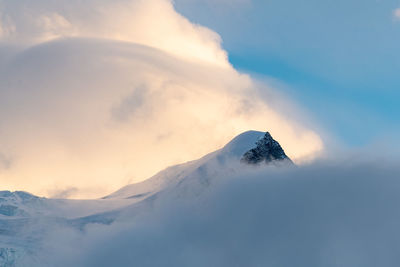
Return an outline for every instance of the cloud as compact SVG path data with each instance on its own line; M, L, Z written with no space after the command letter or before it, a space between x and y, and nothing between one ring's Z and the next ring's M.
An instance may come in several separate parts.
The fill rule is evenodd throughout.
M48 193L51 198L61 199L65 199L70 197L71 196L75 194L79 191L79 189L75 187L70 187L62 189L57 188L52 190Z
M131 94L123 99L121 101L116 107L112 109L112 115L114 119L124 121L128 120L130 116L131 117L134 116L136 112L140 110L143 106L145 104L148 91L148 89L143 87L137 87L139 88L135 88Z
M400 242L398 227L400 220L398 209L400 185L398 165L389 162L369 161L340 161L336 162L324 162L304 167L288 169L269 168L242 172L235 177L230 176L224 182L212 184L200 197L189 197L185 198L168 195L160 200L152 211L117 222L108 226L91 225L83 234L65 229L58 229L46 239L43 257L59 267L61 262L65 266L127 266L131 265L148 266L328 266L334 263L341 266L398 266L397 246ZM221 181L222 177L214 177L215 181Z
M11 168L12 164L13 164L13 162L12 158L4 154L3 155L0 151L0 172L3 169L7 170L7 169Z
M400 8L398 8L393 11L393 15L396 20L399 20L400 18Z
M100 38L131 42L150 46L164 50L189 60L199 60L223 66L228 66L226 52L221 49L220 44L221 40L218 34L204 27L190 23L186 18L176 13L170 1L166 0L120 0L116 1L100 0L89 0L82 4L80 0L63 1L55 2L51 0L42 0L35 2L23 0L17 2L9 0L1 0L0 5L4 19L1 24L8 30L3 31L3 40L21 42L40 42L60 37L77 37Z
M235 7L233 6L240 7L247 6L253 2L252 0L208 0L176 0L173 2L182 3L184 2L189 3L197 3L210 5L214 6L217 5L224 6Z
M221 38L213 31L192 23L174 11L172 3L165 0L147 0L87 1L69 0L55 2L50 0L30 1L0 0L2 33L0 53L0 104L0 147L19 159L8 171L0 173L1 187L13 190L24 190L47 196L52 188L78 187L71 197L99 197L107 194L131 181L139 181L170 165L196 158L221 147L237 134L250 129L269 131L281 142L288 154L296 160L315 155L323 146L320 136L311 128L303 125L303 118L295 116L296 109L281 110L276 106L285 106L285 101L261 96L261 87L248 76L237 72L229 63L225 52L221 47ZM265 85L263 93L274 90Z

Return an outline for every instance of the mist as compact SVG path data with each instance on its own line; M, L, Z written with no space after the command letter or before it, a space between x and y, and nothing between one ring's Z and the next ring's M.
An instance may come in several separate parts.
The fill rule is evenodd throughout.
M44 252L51 266L271 266L397 266L399 261L398 250L400 244L398 204L400 200L400 168L393 162L364 161L360 162L329 161L303 167L283 168L270 167L244 170L232 177L214 177L216 183L204 190L203 194L186 198L178 197L169 194L154 205L152 209L133 217L118 220L109 226L88 225L84 232L60 230L50 233L45 241Z

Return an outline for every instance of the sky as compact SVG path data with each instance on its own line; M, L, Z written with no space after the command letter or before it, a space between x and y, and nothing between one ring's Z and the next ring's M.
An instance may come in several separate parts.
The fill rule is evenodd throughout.
M399 61L397 50L400 30L399 3L386 1L356 2L285 1L137 0L37 0L0 0L0 187L11 190L25 190L41 196L81 198L102 197L129 183L141 181L171 165L195 159L220 148L235 136L247 130L270 131L296 163L302 164L327 154L335 144L345 147L366 146L383 138L394 139L399 130L399 108L395 103L399 95L397 88L400 82L396 77Z
M176 179L143 201L107 212L76 218L71 216L89 209L119 205L109 198L87 203L81 201L44 200L23 203L29 213L39 204L39 219L25 220L28 224L10 224L10 234L1 243L7 244L6 255L22 257L22 265L77 266L122 266L134 263L143 266L261 266L399 266L400 180L398 137L400 133L399 80L400 1L380 0L129 0L0 0L0 190L23 190L44 197L81 199L103 197L128 184L141 181L171 165L196 159L225 145L236 135L249 130L269 131L297 165L279 168L275 166L247 166L216 153L205 161L182 166ZM40 213L41 208L58 206L69 211L67 221ZM171 178L176 168L165 170L149 184L158 188L160 177ZM19 254L19 247L29 252Z
M177 10L194 22L210 27L222 36L223 46L228 52L230 61L236 68L260 77L276 79L282 84L282 90L305 106L321 125L347 146L357 147L376 142L383 138L393 138L400 133L400 80L398 75L400 68L400 56L398 49L400 42L400 2L389 0L342 0L328 1L310 0L306 1L274 0L211 1L197 0L175 0Z

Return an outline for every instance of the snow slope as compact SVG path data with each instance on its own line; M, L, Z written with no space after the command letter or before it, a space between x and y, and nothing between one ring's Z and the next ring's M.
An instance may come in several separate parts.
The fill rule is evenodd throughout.
M150 210L154 203L166 196L171 197L189 197L198 195L213 182L213 177L220 177L223 172L231 173L235 172L241 158L245 152L254 147L257 141L263 137L265 133L254 131L248 131L236 137L221 149L207 155L200 159L167 168L144 182L128 185L104 198L95 200L76 200L40 198L25 192L0 191L0 266L14 266L18 260L28 255L32 259L37 248L48 231L57 227L63 227L77 229L84 232L87 225L98 224L107 225L112 223L118 218L132 219L132 215L136 215ZM230 175L222 175L226 178Z
M232 162L238 161L249 149L253 148L258 140L263 137L265 133L256 131L249 131L239 135L221 149L209 154L198 160L170 167L160 172L154 176L140 183L132 184L124 187L108 196L104 199L112 199L135 198L142 199L178 183L189 176L193 175L197 172L199 172L207 166L208 167L217 163L222 166Z

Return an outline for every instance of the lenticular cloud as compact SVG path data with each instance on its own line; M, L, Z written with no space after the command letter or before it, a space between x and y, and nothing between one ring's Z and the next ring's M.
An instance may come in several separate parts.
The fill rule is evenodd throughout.
M189 60L198 60L224 66L228 66L226 53L220 48L220 37L214 32L204 27L190 23L187 19L176 13L170 1L166 0L119 0L115 1L105 0L89 0L84 2L77 0L48 0L32 1L24 0L20 1L2 0L1 3L3 19L1 23L2 27L2 38L7 41L22 42L41 42L63 37L77 37L100 38L137 43L157 48Z
M110 192L127 183L142 180L168 165L193 159L220 147L237 134L249 129L268 130L281 142L289 156L296 160L312 156L322 149L322 142L317 134L286 114L272 108L269 103L277 100L261 98L256 85L249 76L238 73L228 62L226 52L222 49L219 35L207 28L191 23L175 11L171 2L166 0L89 0L84 2L76 0L49 0L27 1L0 0L0 161L0 187L25 190L46 196L72 186L78 188L71 197L97 197Z

